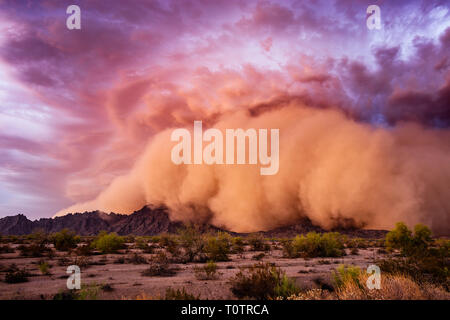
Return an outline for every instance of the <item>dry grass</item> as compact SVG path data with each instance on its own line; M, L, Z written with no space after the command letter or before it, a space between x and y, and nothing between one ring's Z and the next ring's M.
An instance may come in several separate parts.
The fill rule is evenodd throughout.
M379 290L375 289L371 290L367 288L366 283L368 275L362 274L358 277L358 282L354 281L347 281L340 287L333 292L319 289L314 289L289 297L288 300L326 300L330 299L345 300L450 300L450 293L446 291L441 287L430 284L418 284L408 277L403 275L384 275L381 279L381 287Z

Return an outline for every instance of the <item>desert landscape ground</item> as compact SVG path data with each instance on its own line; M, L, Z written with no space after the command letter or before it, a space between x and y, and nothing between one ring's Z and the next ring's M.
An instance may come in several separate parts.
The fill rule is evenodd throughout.
M449 239L429 239L428 228L416 229L412 234L404 225L400 225L385 237L374 239L353 238L337 233L311 233L293 238L266 238L257 234L241 237L222 232L201 233L193 226L179 229L177 233L154 236L119 236L114 233L103 232L96 236L78 236L67 230L52 234L37 232L30 235L2 237L0 248L0 299L221 299L450 299L449 286ZM65 271L69 265L78 265L81 270L81 290L68 290L66 284L69 275ZM369 265L376 265L381 267L381 289L368 290L366 284L369 275L365 272ZM419 253L404 241L411 241L416 248L421 248Z

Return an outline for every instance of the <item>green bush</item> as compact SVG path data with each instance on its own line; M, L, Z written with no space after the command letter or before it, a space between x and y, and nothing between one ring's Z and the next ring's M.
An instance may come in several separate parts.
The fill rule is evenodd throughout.
M232 238L232 252L235 253L240 254L244 252L245 248L245 244L242 238L243 237L236 237Z
M204 251L207 255L209 260L218 261L228 261L230 260L228 256L231 251L231 245L230 236L225 233L220 233L216 236L212 236L207 239L205 244Z
M178 230L178 240L179 246L183 249L184 261L187 262L191 262L195 261L199 262L203 262L207 260L207 258L203 252L204 246L205 244L201 234L194 226L189 225L184 228Z
M299 292L299 290L291 279L288 278L282 270L268 263L264 264L260 263L253 266L247 269L241 269L229 282L231 286L231 290L234 295L239 298L254 298L260 300L277 298L278 297L285 298L290 296Z
M332 233L324 233L322 234L314 232L310 232L305 236L297 236L292 241L288 240L282 241L284 257L294 258L301 257L339 257L345 255L344 247L345 237L336 232Z
M67 229L64 229L59 232L52 234L50 238L56 250L63 251L67 251L70 249L76 248L79 241L80 241L80 237L75 234L76 233Z
M361 273L361 269L359 267L353 266L340 265L336 270L332 272L334 283L335 288L339 288L344 286L349 281L353 282L359 286L363 286L359 283L359 277Z
M49 275L50 273L49 268L50 270L50 266L47 262L43 261L39 261L38 263L39 269L43 275Z
M125 242L123 237L119 236L115 233L108 233L104 231L102 231L98 236L92 243L92 247L99 251L103 253L113 253L117 252L117 250L124 248L124 242Z
M386 248L389 250L397 249L400 250L401 254L405 256L423 255L426 254L431 244L433 243L431 231L427 226L421 224L417 224L414 228L414 235L403 222L398 222L395 228L386 235L385 242Z
M250 250L253 251L269 251L270 249L270 245L267 243L265 241L263 237L256 235L252 236L248 239L248 242L250 246Z

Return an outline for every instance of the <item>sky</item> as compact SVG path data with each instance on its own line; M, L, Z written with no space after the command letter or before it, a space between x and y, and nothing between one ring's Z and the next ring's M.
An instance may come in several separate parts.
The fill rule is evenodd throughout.
M33 219L52 216L61 209L96 197L116 178L128 172L156 134L168 128L188 126L195 120L212 119L217 115L282 103L284 98L297 99L314 108L340 110L354 121L389 130L404 122L411 122L433 130L449 131L450 122L450 3L446 1L381 1L371 0L315 1L191 0L161 1L47 0L0 0L0 217L22 213ZM367 6L377 4L381 11L381 30L369 30L366 25ZM66 8L74 3L81 8L81 30L68 30Z

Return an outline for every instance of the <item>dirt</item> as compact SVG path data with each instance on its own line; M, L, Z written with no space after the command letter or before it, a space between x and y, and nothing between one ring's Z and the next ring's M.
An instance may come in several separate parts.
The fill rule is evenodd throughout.
M154 299L163 298L168 287L176 289L185 287L186 291L203 299L235 299L230 290L228 280L234 276L241 267L248 267L258 262L253 257L261 253L257 251L250 251L248 247L243 254L230 254L231 262L217 262L219 277L215 280L198 280L195 275L194 268L205 265L199 263L177 264L170 265L178 269L176 275L169 277L149 277L141 275L142 271L148 268L148 264L114 263L118 258L126 258L130 253L137 252L150 262L156 254L145 254L133 249L125 253L89 256L90 265L81 268L81 283L98 289L96 299L134 299L139 295ZM54 258L28 258L20 257L17 249L16 252L0 254L0 299L53 299L54 295L67 289L66 284L69 274L66 273L67 266L59 266L59 260L68 254L63 252L57 252ZM259 261L273 263L285 271L288 276L294 279L300 288L316 288L323 284L331 286L331 272L341 264L360 266L364 270L384 255L377 252L378 248L359 249L358 254L351 254L350 250L346 249L348 255L338 258L316 258L306 259L302 258L290 259L282 257L282 251L275 246L270 252L262 252L266 255ZM8 284L3 281L6 273L4 269L13 264L30 272L27 283ZM50 275L42 275L38 263L42 259L50 264ZM110 285L104 290L100 288L106 285Z

